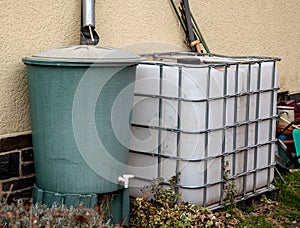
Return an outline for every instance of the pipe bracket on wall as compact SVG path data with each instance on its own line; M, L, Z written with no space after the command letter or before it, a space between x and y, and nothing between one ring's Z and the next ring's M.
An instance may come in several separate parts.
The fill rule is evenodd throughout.
M82 0L81 5L81 24L80 43L82 45L97 45L99 41L99 37L96 31L95 30L95 0Z

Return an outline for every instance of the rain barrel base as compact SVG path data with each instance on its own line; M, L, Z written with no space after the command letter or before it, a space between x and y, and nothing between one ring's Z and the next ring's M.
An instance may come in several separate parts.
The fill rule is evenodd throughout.
M83 204L87 208L93 208L104 200L108 199L110 204L110 216L113 224L118 224L121 220L125 225L129 223L130 206L128 189L123 189L113 192L102 194L77 194L61 193L53 192L41 189L34 185L33 190L33 203L41 203L47 205L50 209L55 202L57 207L63 205L69 208L72 206L76 208L79 204Z

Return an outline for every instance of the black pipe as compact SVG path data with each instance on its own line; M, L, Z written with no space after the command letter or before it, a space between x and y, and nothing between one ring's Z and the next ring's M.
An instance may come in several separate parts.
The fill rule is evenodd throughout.
M196 40L195 37L194 30L193 32L193 27L191 19L191 15L190 11L189 4L188 0L183 0L183 3L185 16L189 38L190 43L191 43ZM191 48L192 52L197 52L196 47L191 45Z
M177 9L173 0L170 0L171 3L175 13L176 13L176 15L183 29L185 34L186 34L187 37L188 35L185 23L182 18L181 18Z
M198 26L194 17L193 18L193 14L191 12L191 17L194 29L196 34L198 38L202 44L207 53L211 53L208 47L208 46L205 41L203 35L202 35Z

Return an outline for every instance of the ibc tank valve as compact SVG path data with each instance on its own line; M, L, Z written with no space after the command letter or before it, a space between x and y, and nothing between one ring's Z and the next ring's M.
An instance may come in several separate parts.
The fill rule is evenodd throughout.
M134 178L134 175L126 174L122 175L124 176L119 176L118 179L119 182L124 183L124 188L128 188L129 182L129 180L130 178Z

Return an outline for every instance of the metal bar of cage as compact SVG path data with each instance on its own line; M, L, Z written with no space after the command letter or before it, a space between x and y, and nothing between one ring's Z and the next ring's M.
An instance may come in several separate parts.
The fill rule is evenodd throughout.
M181 102L179 99L177 102L177 108L178 112L177 117L177 129L181 129L181 113L182 107ZM179 157L181 156L180 140L181 136L181 132L176 132L176 143L177 147L176 152L176 156ZM180 66L178 73L178 88L177 92L179 97L181 97L182 77L182 69ZM180 177L180 170L179 172L180 166L180 161L178 160L176 160L176 171L175 169L176 175L176 183L177 185ZM179 190L177 186L176 190L178 194L179 192Z
M222 125L226 127L227 123L226 122L226 115L227 99L227 82L228 78L227 71L227 65L224 70L223 77L224 75L223 92L223 114ZM221 178L224 180L225 178L224 176L226 171L225 170L225 156L226 152L225 148L226 144L226 135L225 137L226 132L225 128L223 129L222 130L222 149L221 154L222 152L221 162L222 166L221 173ZM220 203L223 204L224 194L224 181L220 185Z
M198 162L211 160L217 158L221 158L221 157L239 153L244 151L248 149L253 149L268 145L271 143L274 143L278 141L275 139L273 140L271 140L264 143L252 145L252 146L240 148L241 149L237 149L230 151L229 151L223 154L210 157L207 155L206 157L197 159L192 159L181 157L165 155L155 153L145 152L139 151L129 150L130 153L145 155L147 155L153 157L158 157L165 158L169 159L176 160L191 162Z
M259 118L259 107L260 97L260 93L258 93L256 97L256 118ZM259 63L258 74L258 78L256 86L257 86L257 91L260 87L261 81L261 63ZM258 143L258 138L259 124L257 121L255 124L255 133L256 131L255 138L255 143ZM254 168L257 168L257 148L254 148ZM257 173L254 173L253 180L253 189L255 193L256 189Z
M178 100L188 102L203 102L217 100L222 100L225 98L223 97L206 98L202 99L188 99L180 97L174 97L159 95L152 95L147 94L135 93L135 96L146 97L155 98L159 98L173 100ZM226 98L237 97L246 96L248 95L259 94L263 92L265 92L276 91L280 89L276 87L272 89L270 89L260 90L248 92L239 93L234 95L227 95Z
M219 180L221 181L217 181L209 183L208 183L201 185L185 185L175 184L175 187L177 187L185 189L205 189L205 188L220 184L226 182L223 180ZM274 167L274 163L263 168L250 170L246 172L243 172L237 175L231 177L230 180L235 180L242 177L247 176L256 172L260 171L267 170ZM151 182L153 180L151 179L143 178L139 177L135 177L135 179L137 179ZM169 186L171 184L168 182L160 181L160 184ZM246 193L241 196L245 196L249 194L249 192ZM256 190L254 193L257 192Z
M221 130L226 129L237 127L244 126L261 121L273 119L277 119L278 116L276 115L268 117L264 118L258 118L258 119L241 122L235 124L229 125L223 127L211 129L208 128L208 129L200 131L190 131L173 128L168 128L164 127L147 125L135 124L133 122L132 126L143 128L156 129L172 132L179 132L189 134L199 134L212 132Z
M160 156L161 152L161 137L162 115L162 98L159 98L159 128L160 126L158 133L158 153ZM164 67L160 66L159 75L159 95L163 94L162 93L163 73L163 68ZM161 174L161 158L162 157L158 156L158 176L162 175Z

